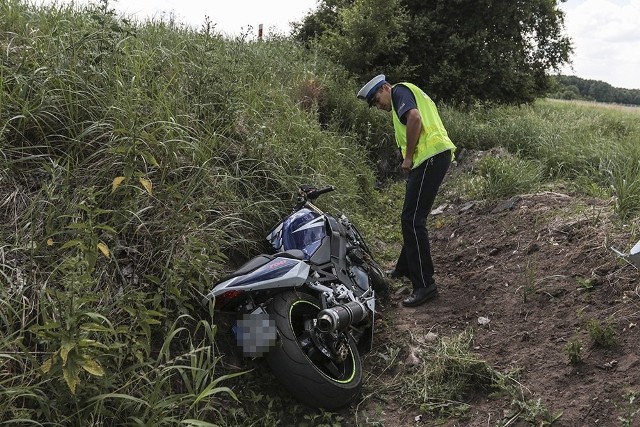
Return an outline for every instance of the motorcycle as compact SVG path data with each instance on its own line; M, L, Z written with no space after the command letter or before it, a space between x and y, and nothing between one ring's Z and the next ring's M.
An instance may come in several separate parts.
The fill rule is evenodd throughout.
M274 253L260 255L250 260L211 289L203 302L215 301L215 309L234 313L238 320L233 328L237 343L245 356L264 357L277 379L296 399L310 406L333 410L346 406L359 396L362 385L362 367L360 354L371 350L376 309L376 294L386 293L388 288L383 272L373 257L370 249L357 229L343 213L336 217L320 209L312 203L321 195L335 190L334 186L318 189L311 186L301 186L291 214L281 220L266 236Z

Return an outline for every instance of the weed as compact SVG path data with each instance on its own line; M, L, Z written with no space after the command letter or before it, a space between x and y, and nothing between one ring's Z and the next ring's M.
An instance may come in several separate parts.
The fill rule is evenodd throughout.
M571 340L564 348L564 350L567 355L569 359L569 364L576 365L582 362L582 355L583 347L580 341L576 340Z
M429 413L442 416L459 415L467 411L468 405L464 403L462 396L472 391L492 388L495 371L485 362L481 360L470 351L472 336L471 330L458 335L447 337L433 343L413 342L414 352L419 359L429 361L429 363L419 363L412 374L398 378L396 383L388 384L386 388L394 387L396 393L405 396L405 405L418 407L424 413Z
M485 157L479 161L478 167L479 173L485 180L483 191L483 196L488 199L501 199L528 192L534 190L540 186L542 181L542 174L540 166L535 161L524 160L517 157L503 158Z
M640 414L640 406L636 401L636 400L640 393L633 391L629 391L625 397L627 399L627 403L621 408L618 404L615 405L618 410L622 409L623 412L624 413L617 418L622 422L621 426L626 427L630 427L637 424L634 423L635 418Z
M617 161L611 163L610 170L612 184L616 197L616 211L623 220L629 219L640 212L640 159L637 160ZM638 148L634 146L628 149L637 152Z
M613 347L617 343L613 326L609 324L602 326L598 320L592 319L587 322L587 327L590 336L595 346L603 348L608 348Z
M299 425L302 427L340 427L344 418L341 416L330 412L324 411L320 411L317 413L304 415L304 422Z
M512 415L505 415L505 419L498 421L497 426L506 426L511 425L519 419L533 425L549 425L559 418L561 414L552 414L547 407L543 405L540 399L532 399L528 398L529 393L520 383L517 378L522 370L515 370L506 374L500 373L496 373L494 380L494 390L492 395L508 395L511 399Z
M595 282L591 279L587 278L577 277L576 279L578 286L578 290L587 291L589 291L593 289L595 285Z

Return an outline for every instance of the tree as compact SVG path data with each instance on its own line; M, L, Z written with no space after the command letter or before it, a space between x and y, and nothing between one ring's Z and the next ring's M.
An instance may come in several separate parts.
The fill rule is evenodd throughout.
M292 23L293 30L292 33L294 38L305 43L309 47L309 43L319 37L325 32L330 29L337 28L338 18L338 10L350 7L354 0L321 0L317 10L306 15L301 22L296 22Z
M408 64L404 47L407 41L406 28L410 23L408 15L399 0L325 0L315 14L309 15L301 25L297 26L294 32L299 39L312 44L359 77L365 79L371 78L375 73L384 72L390 76L398 76L410 74L412 68Z
M527 103L546 93L550 85L549 71L556 70L567 62L572 49L570 39L563 34L564 14L557 6L557 0L333 0L336 13L333 19L324 19L322 28L313 36L322 47L331 42L331 48L324 49L351 71L364 78L389 66L398 73L396 80L412 80L437 99L458 103L468 103L476 101L492 101L504 103ZM370 22L363 18L365 9L381 14L380 9L394 12L399 18L395 20L380 18L382 39L375 39ZM374 44L360 44L373 47L378 54L360 58L361 50L352 50L355 42L352 37L362 37L363 33L369 34L363 40L375 40ZM295 35L302 40L311 34L299 32ZM390 49L383 49L384 39L389 41ZM306 19L299 28L305 28Z

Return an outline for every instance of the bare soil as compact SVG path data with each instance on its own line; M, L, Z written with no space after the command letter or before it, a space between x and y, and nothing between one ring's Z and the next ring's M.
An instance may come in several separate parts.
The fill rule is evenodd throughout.
M380 345L394 334L408 331L413 337L435 332L440 337L455 335L468 328L473 330L473 353L501 372L521 370L518 379L526 400L539 403L558 416L553 426L605 426L640 425L640 412L630 419L630 414L640 409L639 401L631 402L629 393L640 394L640 271L611 251L611 245L627 252L634 243L631 229L613 225L613 201L579 198L557 192L521 195L504 202L463 202L445 205L443 213L430 217L430 236L440 296L418 308L405 308L400 305L402 282L392 282L396 293L382 314L382 327L375 338ZM472 409L461 419L437 419L415 408L405 407L400 399L395 401L386 396L378 422L386 426L444 425L457 426L533 425L504 397L493 397L489 392L466 396ZM615 345L597 346L590 325L596 324L615 333ZM583 347L579 363L571 363L566 347L569 342L580 342ZM410 363L401 363L383 374L391 378L397 375L411 375ZM363 405L381 405L374 397Z

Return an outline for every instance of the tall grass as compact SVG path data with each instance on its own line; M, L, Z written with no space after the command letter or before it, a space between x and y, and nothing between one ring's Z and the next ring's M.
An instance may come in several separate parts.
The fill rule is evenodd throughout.
M337 185L341 192L327 202L364 210L374 181L363 147L319 124L316 98L301 109L300 89L312 77L320 86L338 85L332 66L285 40L273 39L266 43L223 39L208 26L198 30L162 20L136 24L117 18L106 1L80 9L56 5L36 9L19 0L0 3L0 106L0 172L1 258L0 317L8 327L0 340L0 395L0 422L79 425L190 425L225 418L216 404L219 395L235 396L224 384L230 375L219 370L211 314L200 305L201 295L230 268L261 249L260 242L270 226L287 210L297 184Z
M640 158L640 111L604 108L544 100L539 100L533 105L517 107L477 107L465 112L449 108L443 108L443 119L453 140L460 146L476 150L488 150L498 147L503 147L526 164L539 167L523 167L521 180L536 183L537 188L560 182L568 182L573 191L584 194L609 194L617 198L616 210L622 220L629 220L640 213L640 179L638 173ZM512 180L511 168L504 168L503 181L513 181L514 185L511 191L503 191L501 195L512 195L522 191L517 182ZM486 170L480 170L481 175L486 174Z

